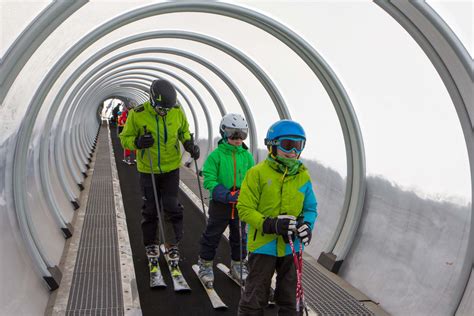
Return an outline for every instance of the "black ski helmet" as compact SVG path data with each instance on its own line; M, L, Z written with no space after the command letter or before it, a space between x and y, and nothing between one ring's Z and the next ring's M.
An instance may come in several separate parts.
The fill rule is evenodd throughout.
M151 105L155 108L159 107L164 108L171 108L176 105L177 95L176 91L173 85L168 81L164 79L159 79L153 81L150 87L150 101Z

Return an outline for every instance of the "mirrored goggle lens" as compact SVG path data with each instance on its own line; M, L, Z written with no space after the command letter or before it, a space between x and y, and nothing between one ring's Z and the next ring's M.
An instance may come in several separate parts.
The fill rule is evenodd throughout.
M160 99L155 98L152 94L151 99L151 103L152 107L156 108L157 110L161 108L168 109L172 109L170 108L178 106L178 103L174 104L176 105L168 106L167 103L165 108L164 104L165 105L163 101Z
M226 134L227 138L232 139L240 139L244 140L247 138L248 130L249 129L241 129L229 128L225 128L224 130Z
M281 139L280 138L278 147L282 150L286 152L291 152L292 150L296 150L296 152L300 153L304 148L305 144L305 140L303 139Z
M161 107L157 107L155 108L157 113L161 115L165 115L166 114L172 109L169 108Z

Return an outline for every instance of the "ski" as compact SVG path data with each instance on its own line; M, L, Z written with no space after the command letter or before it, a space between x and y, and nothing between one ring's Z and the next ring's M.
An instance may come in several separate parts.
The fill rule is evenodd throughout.
M224 264L222 263L218 263L217 266L219 270L220 270L233 281L239 286L241 285L240 280L235 278L234 277L231 273L230 269ZM274 274L274 276L272 279L272 284L270 289L271 293L270 294L269 303L270 305L274 305L275 304L273 296L274 296L274 291L276 279Z
M238 285L240 286L241 284L240 280L236 278L232 275L230 270L226 265L222 263L218 263L217 266L221 271L225 274Z
M185 279L179 267L180 266L172 266L170 263L168 255L164 245L163 244L159 246L163 254L167 263L173 282L174 290L177 292L187 291L191 291L191 289Z
M167 286L165 282L160 269L158 260L159 256L148 256L148 261L150 276L150 287L153 288L166 288Z
M122 160L122 161L127 164L130 165L134 165L135 163L133 161L125 159Z
M192 267L197 276L204 288L209 298L214 309L227 309L227 306L222 300L217 293L213 287L208 287L202 280L199 276L199 268L196 264L192 266Z

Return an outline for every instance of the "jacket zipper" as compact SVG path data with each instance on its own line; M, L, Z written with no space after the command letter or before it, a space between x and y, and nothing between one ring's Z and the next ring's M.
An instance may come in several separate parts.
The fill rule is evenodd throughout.
M288 168L286 168L284 173L282 177L282 183L280 192L281 200L282 205L283 203L283 192L284 180L288 170ZM281 207L280 205L280 209L279 213L281 216L282 212L281 214L282 209L281 211ZM286 213L287 212L283 213L286 214Z
M160 173L162 173L161 164L161 160L160 143L160 138L159 127L159 123L158 116L155 116L155 118L157 125L157 138L158 156L158 167L160 171Z
M163 119L164 131L164 142L166 145L168 138L167 128L165 116L163 116L162 119Z

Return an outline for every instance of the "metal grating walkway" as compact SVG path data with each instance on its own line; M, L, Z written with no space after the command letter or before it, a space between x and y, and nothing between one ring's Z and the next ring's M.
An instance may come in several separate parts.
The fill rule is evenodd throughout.
M107 129L102 128L99 134L97 145L95 166L85 213L84 220L70 292L66 311L66 315L124 315L122 292L118 240L116 225L116 219L110 160L110 151L108 143L108 134Z
M303 280L306 301L310 307L320 315L361 315L375 315L361 303L327 277L306 261L305 260Z

